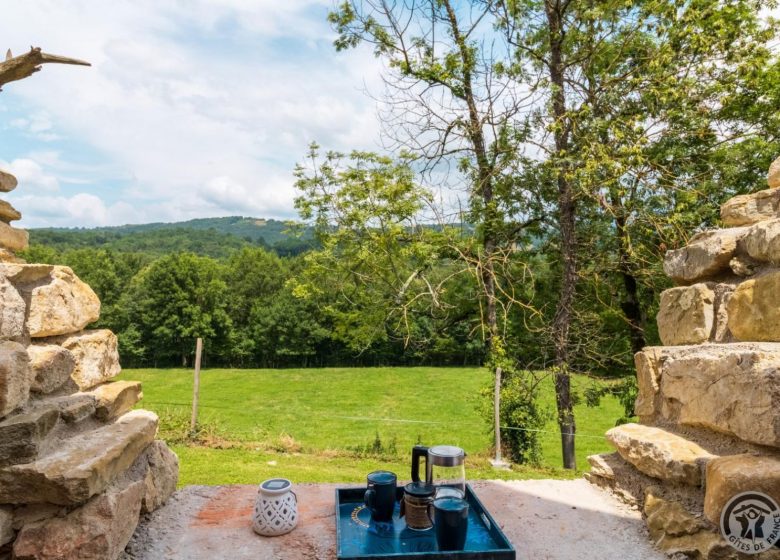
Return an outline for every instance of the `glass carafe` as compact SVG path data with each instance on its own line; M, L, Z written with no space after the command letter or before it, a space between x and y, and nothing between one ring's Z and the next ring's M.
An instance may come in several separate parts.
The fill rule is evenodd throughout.
M424 457L426 462L426 471L425 482L434 485L436 489L436 498L451 496L461 498L465 497L465 486L466 482L465 469L465 459L466 455L463 449L455 446L442 445L431 447L417 446L413 447L412 465L412 479L415 483L420 481L419 472L419 460Z

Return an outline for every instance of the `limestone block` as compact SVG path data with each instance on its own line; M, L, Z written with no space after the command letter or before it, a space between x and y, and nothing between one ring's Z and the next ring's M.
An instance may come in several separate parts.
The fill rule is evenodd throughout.
M72 353L59 345L49 344L31 344L27 349L34 378L31 387L31 391L41 393L49 393L57 389L67 382L74 370L76 363Z
M149 467L144 480L145 491L142 502L141 513L149 513L161 507L175 490L178 482L179 468L178 458L174 452L170 450L164 442L156 440L147 449Z
M634 409L637 415L643 417L651 417L656 413L657 409L655 401L659 390L660 375L659 366L659 360L661 356L661 349L657 347L647 347L642 351L635 354L634 358L637 375L638 393Z
M736 343L662 348L659 362L660 380L659 395L661 416L668 420L686 425L703 427L733 435L751 443L780 447L780 344L763 343L757 344Z
M14 509L13 516L13 528L17 531L26 525L47 519L57 516L64 516L67 512L67 507L50 504L27 504L29 505L20 506Z
M0 246L10 251L15 252L21 251L27 249L29 236L28 232L22 229L15 228L0 220Z
M128 413L114 423L66 440L56 452L29 463L7 467L0 469L0 503L14 504L35 503L49 503L67 505L83 503L92 496L104 490L116 477L127 469L153 440L157 429L158 419L152 412L136 410Z
M42 264L22 264L4 263L0 268L0 275L4 276L10 280L21 292L22 288L29 284L36 285L46 283L46 279L51 275L54 265ZM24 291L28 292L32 289L29 287Z
M57 406L60 412L60 417L67 423L76 423L93 415L96 409L96 400L93 395L85 393L76 393L74 394L47 400L50 403Z
M663 534L674 536L691 535L708 528L706 522L690 513L678 502L663 499L656 488L648 487L645 493L644 511L647 516L648 527L654 538Z
M77 363L71 376L82 391L87 390L118 375L121 370L117 347L117 337L109 330L95 330L93 331L84 331L71 335L48 338L45 342L61 345L72 353Z
M729 266L731 270L736 276L745 277L751 276L760 270L762 263L745 254L738 253L729 261Z
M720 535L710 530L704 521L688 512L679 502L663 499L655 488L651 487L645 492L644 511L650 535L658 548L670 555L682 555L687 558L728 560L737 558L736 551L730 547Z
M639 471L656 478L678 482L694 486L700 485L702 481L702 466L714 456L695 443L659 428L636 424L626 424L610 429L606 434L607 439L624 459L634 465Z
M0 263L24 264L26 261L17 256L12 252L0 246Z
M710 341L722 343L733 342L734 338L728 326L728 304L736 287L731 284L720 283L718 284L713 284L712 287L715 297L714 310L715 308L714 325L714 329Z
M83 282L67 267L54 267L50 283L33 289L30 304L28 328L32 337L43 337L76 332L98 319L100 311L100 302L97 296L89 286Z
M730 228L732 229L711 230L700 233L691 238L687 246L680 249L671 250L666 253L663 266L665 274L680 284L689 284L715 277L730 270L729 263L736 253L738 242L747 232L748 228Z
M17 180L14 176L9 173L0 170L0 192L10 192L16 188L18 184Z
M671 346L678 345L697 344L709 341L713 331L715 294L707 283L699 283L690 286L671 288L661 293L659 312L657 316L657 321L660 337L663 344Z
M724 224L729 227L751 225L769 219L780 217L780 188L771 188L754 193L736 196L729 200L721 206L721 218Z
M615 478L615 474L613 469L605 457L612 454L598 454L588 456L587 460L591 468L590 473L603 478L611 480Z
M0 338L13 338L22 336L24 332L26 309L26 305L23 298L12 284L5 278L0 275Z
M776 264L780 263L780 219L771 219L757 224L749 228L749 229L742 241L742 247L749 257L756 261Z
M117 381L101 385L89 393L96 398L96 410L95 414L97 418L104 421L121 415L130 410L143 396L141 383L129 381Z
M728 323L729 329L735 338L740 341L772 342L780 340L780 272L772 272L741 283L735 290L728 303Z
M31 524L22 528L13 547L15 560L58 560L63 559L96 560L112 560L117 558L129 541L138 523L143 493L143 482L137 481L120 488L112 488L93 498L85 505L76 509L62 517L57 517Z
M7 223L17 220L21 219L21 213L12 206L6 201L0 199L0 221Z
M28 399L32 376L28 355L23 345L10 341L2 341L0 345L0 418L6 415L25 403Z
M55 426L59 417L59 409L55 406L47 404L38 407L27 413L13 415L0 423L0 466L5 466L28 462L37 458L41 444L44 439Z
M5 263L0 265L0 276L5 276L29 303L27 326L30 336L41 337L72 333L78 331L99 317L100 304L99 300L90 287L81 281L69 267L38 264L21 264Z
M734 496L742 492L755 491L767 494L780 504L780 455L769 456L743 455L725 456L712 460L706 467L706 488L704 506L704 511L707 518L715 524L719 523L721 512L726 503Z
M770 166L768 173L767 183L770 188L780 187L780 157L776 158Z

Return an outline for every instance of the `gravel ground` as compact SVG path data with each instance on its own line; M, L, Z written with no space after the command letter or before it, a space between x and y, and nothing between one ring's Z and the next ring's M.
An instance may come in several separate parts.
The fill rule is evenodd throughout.
M176 492L165 506L143 519L120 560L214 560L222 558L233 560L261 560L335 559L334 485L295 485L299 503L300 523L293 532L279 538L262 538L251 531L250 516L256 494L255 486L228 486L216 487L190 486ZM591 558L623 560L665 560L666 556L654 549L649 540L640 514L586 481L531 480L527 481L480 481L472 483L472 487L516 548L518 560L571 560Z

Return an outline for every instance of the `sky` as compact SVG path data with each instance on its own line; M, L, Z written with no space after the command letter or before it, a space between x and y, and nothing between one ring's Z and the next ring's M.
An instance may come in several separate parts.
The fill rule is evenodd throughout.
M379 90L381 65L366 48L337 53L331 44L335 36L326 19L333 0L68 0L0 0L0 49L20 54L34 45L50 53L87 60L93 67L45 65L41 72L25 80L7 84L0 93L0 169L13 173L19 179L19 188L5 196L23 215L21 227L89 227L236 215L283 219L295 218L293 169L313 140L327 150L378 149L380 128L375 104L368 92Z

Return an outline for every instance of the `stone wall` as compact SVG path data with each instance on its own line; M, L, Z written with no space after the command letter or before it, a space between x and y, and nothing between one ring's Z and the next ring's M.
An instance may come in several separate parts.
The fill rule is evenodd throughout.
M617 452L589 457L592 469L587 476L591 482L609 488L644 511L651 537L664 552L690 558L717 559L742 557L722 539L717 528L723 506L733 496L748 489L766 492L780 504L780 157L770 167L767 190L732 198L720 208L724 228L696 234L684 248L667 252L663 271L679 285L662 293L657 321L663 346L646 348L635 356L639 393L635 408L641 423L620 426L607 431L607 438ZM780 558L779 550L744 558Z
M14 254L27 247L28 233L9 224L22 216L7 202L0 200L0 559L12 558L20 560L113 559L121 553L134 531L140 515L158 508L175 489L178 477L178 459L162 441L155 441L159 419L151 412L132 409L142 397L140 382L111 381L120 371L116 337L110 330L85 330L99 318L100 302L96 294L67 267L25 263ZM16 178L0 170L0 192L9 192L17 186Z

